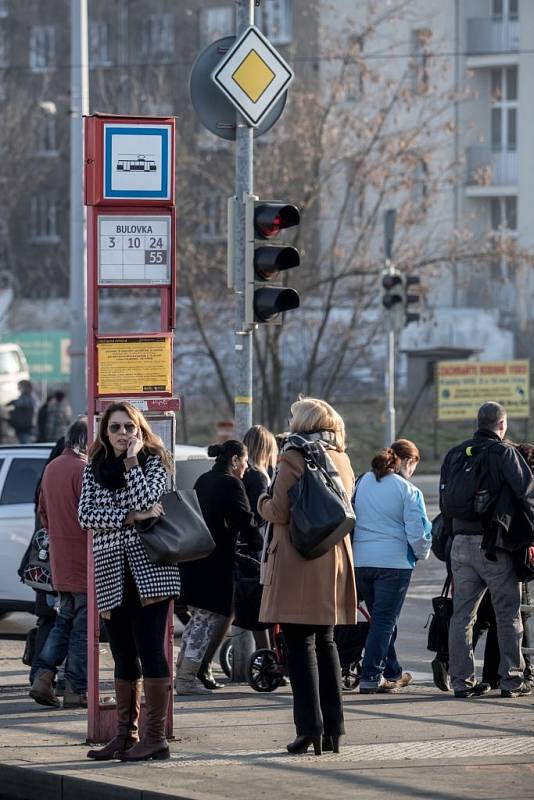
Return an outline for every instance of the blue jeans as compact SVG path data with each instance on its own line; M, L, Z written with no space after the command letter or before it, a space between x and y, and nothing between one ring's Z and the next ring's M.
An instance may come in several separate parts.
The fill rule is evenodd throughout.
M65 677L75 693L86 693L87 687L87 593L81 593L59 592L60 602L59 611L52 629L32 669L36 675L40 669L54 671L66 658Z
M396 625L406 596L412 574L412 569L399 569L376 567L357 567L355 571L358 595L362 597L371 616L371 622L365 646L360 683L362 688L373 688L378 686L382 676L388 681L398 680L402 674L402 668L398 661L394 645L397 633Z

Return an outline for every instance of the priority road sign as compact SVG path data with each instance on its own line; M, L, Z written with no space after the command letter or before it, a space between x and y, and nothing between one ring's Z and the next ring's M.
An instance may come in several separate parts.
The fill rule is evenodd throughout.
M253 127L258 126L290 84L294 76L293 71L263 34L254 26L249 26L213 71L211 78L218 88L226 95L236 108Z

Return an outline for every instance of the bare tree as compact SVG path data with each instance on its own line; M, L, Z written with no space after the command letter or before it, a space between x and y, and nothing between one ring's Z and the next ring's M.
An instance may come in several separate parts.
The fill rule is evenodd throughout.
M314 62L296 63L297 77L284 118L256 148L257 193L263 198L297 200L303 220L293 241L302 253L302 267L283 276L283 281L300 290L301 311L288 313L281 325L260 325L254 340L256 376L256 410L264 422L280 430L288 402L299 390L331 399L342 386L354 381L361 368L373 369L380 341L381 317L378 307L383 211L392 206L399 212L395 261L404 271L423 271L427 285L437 270L448 270L458 260L477 262L487 258L491 243L485 239L476 241L467 233L439 223L443 193L452 191L461 171L452 147L453 121L451 105L462 100L451 90L446 61L433 58L430 32L421 32L424 57L414 62L407 57L392 61L397 27L414 6L410 0L389 4L369 4L364 24L352 20L350 36L337 36L321 55L322 81L310 77ZM213 250L193 238L187 245L187 286L194 320L214 367L217 378L229 405L229 370L214 323L221 305L214 294L224 291L224 255L220 247L214 259ZM227 186L231 195L232 165L229 160L196 152L181 162L184 180L198 182L208 194ZM390 44L380 50L376 41L384 41L387 32Z

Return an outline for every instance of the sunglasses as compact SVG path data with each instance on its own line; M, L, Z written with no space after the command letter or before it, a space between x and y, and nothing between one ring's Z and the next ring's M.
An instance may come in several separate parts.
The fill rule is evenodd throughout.
M119 432L123 427L127 434L132 434L136 431L137 427L132 421L127 423L111 423L107 426L110 433L115 434Z

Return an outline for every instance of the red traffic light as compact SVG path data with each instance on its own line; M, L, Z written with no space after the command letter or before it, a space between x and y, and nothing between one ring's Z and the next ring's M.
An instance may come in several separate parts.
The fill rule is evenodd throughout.
M382 279L382 284L383 288L389 291L403 283L402 282L402 277L399 275L385 275Z
M254 224L256 235L260 238L271 238L278 235L281 230L299 225L300 221L300 213L297 207L291 204L285 204L273 202L264 202L256 204L254 212Z

